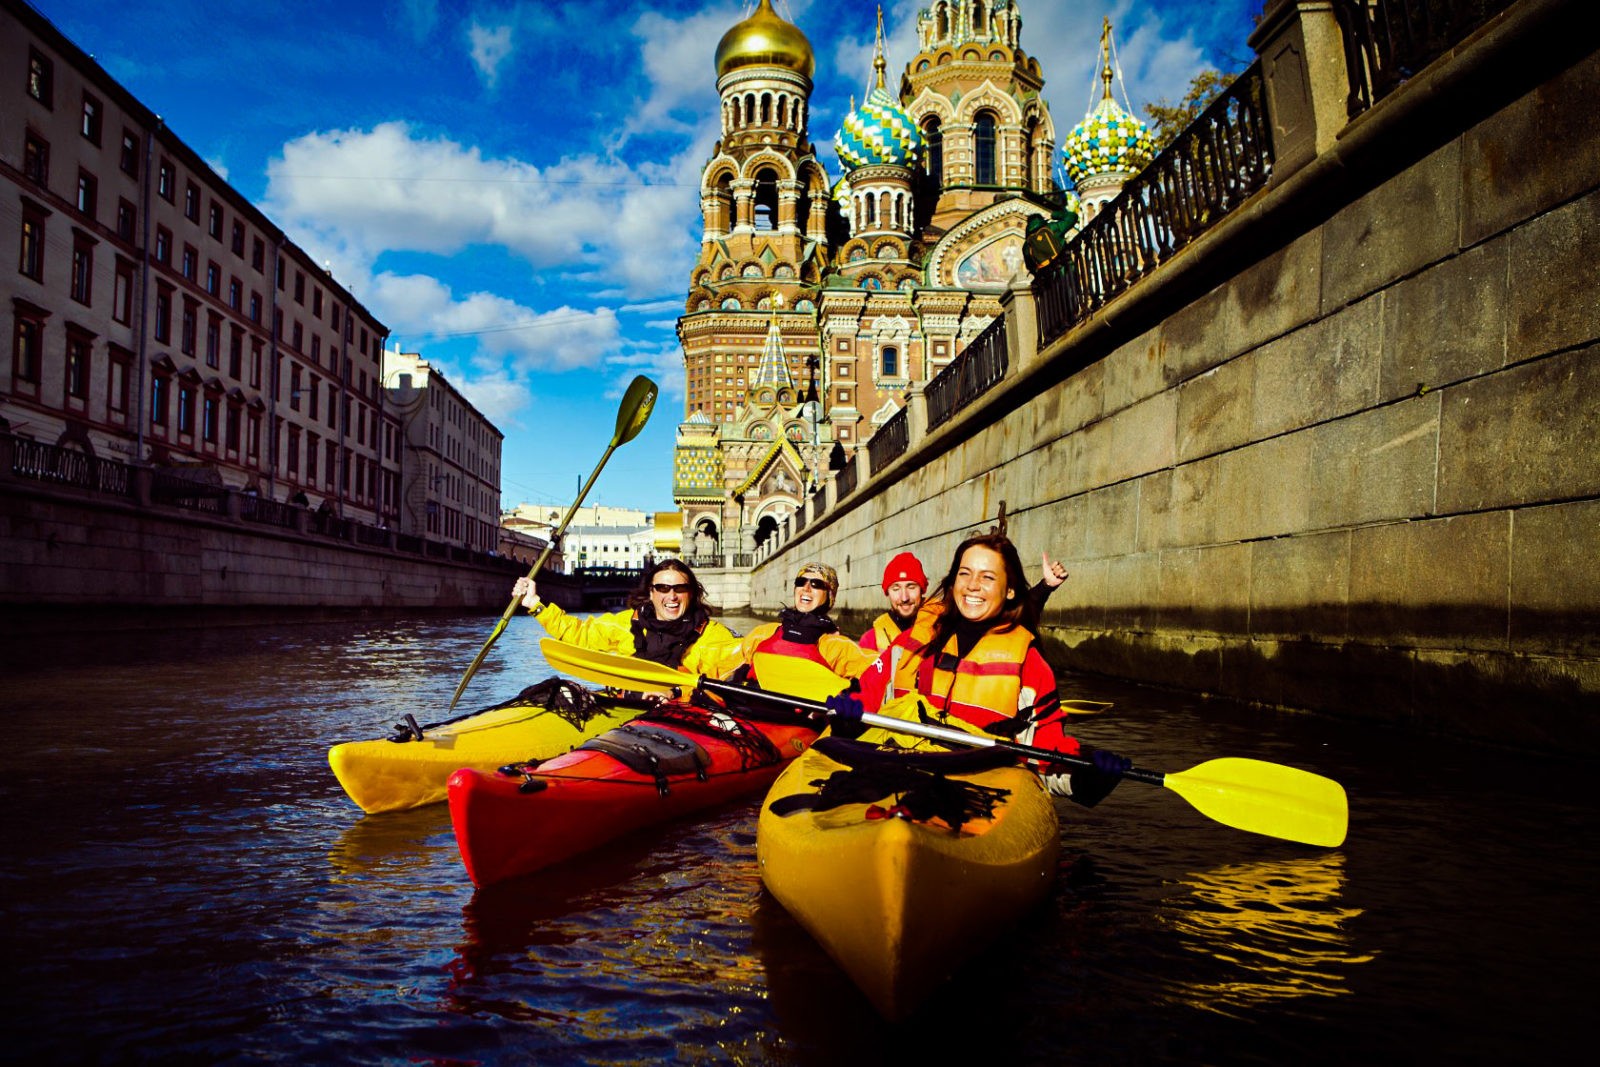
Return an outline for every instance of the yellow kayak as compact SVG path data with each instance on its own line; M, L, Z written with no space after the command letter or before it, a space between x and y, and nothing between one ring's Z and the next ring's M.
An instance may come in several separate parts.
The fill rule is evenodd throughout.
M1054 802L1035 774L1015 765L993 765L1003 752L905 752L860 742L824 737L786 769L771 788L758 820L757 850L761 876L767 888L825 949L888 1020L902 1020L944 980L1048 894L1054 882L1061 838Z
M583 741L633 719L641 712L638 703L613 700L561 679L550 679L503 703L439 724L420 726L409 715L388 738L341 743L330 748L328 758L334 774L350 798L367 814L402 810L445 801L450 774L463 767L492 772L509 763L544 760L564 753Z

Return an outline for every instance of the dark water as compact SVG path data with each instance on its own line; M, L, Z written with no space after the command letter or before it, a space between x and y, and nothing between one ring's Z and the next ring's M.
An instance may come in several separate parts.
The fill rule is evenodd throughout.
M1339 779L1351 794L1350 841L1331 852L1244 834L1206 819L1171 791L1128 782L1092 812L1063 803L1064 855L1055 893L1023 928L1006 933L906 1026L886 1025L763 888L753 866L756 799L637 836L531 879L474 894L457 857L445 807L366 818L341 793L324 758L331 743L378 735L404 710L436 719L493 620L469 619L19 638L0 651L0 705L9 738L0 755L5 847L0 883L8 1024L3 1047L12 1062L876 1063L982 1055L984 1063L1168 1063L1523 1062L1572 1049L1588 1030L1598 872L1593 768L1310 717L1277 715L1089 678L1067 678L1067 694L1116 701L1114 710L1078 721L1079 736L1160 770L1179 771L1215 755L1242 755L1295 764ZM546 676L532 619L517 619L472 683L464 703L482 707Z

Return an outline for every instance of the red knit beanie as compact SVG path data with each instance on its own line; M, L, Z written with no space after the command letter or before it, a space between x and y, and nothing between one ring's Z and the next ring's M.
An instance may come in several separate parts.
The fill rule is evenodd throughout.
M891 584L901 581L913 581L926 593L928 580L917 557L910 552L902 552L891 559L884 573L882 583L883 590L886 595Z

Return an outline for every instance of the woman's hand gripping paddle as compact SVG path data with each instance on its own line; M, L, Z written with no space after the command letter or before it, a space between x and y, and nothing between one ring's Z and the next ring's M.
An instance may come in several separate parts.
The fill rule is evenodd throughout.
M658 393L657 385L647 377L636 376L626 391L618 411L614 434L605 452L526 576L531 580L536 576L551 553L614 450L635 437L648 420ZM449 709L453 710L468 684L490 649L504 630L517 607L518 599L514 596L486 641L465 672L450 701Z

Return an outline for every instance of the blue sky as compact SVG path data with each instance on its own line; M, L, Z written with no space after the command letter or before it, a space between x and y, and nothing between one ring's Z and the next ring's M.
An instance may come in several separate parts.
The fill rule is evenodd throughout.
M685 394L675 327L699 240L698 175L717 136L714 48L725 30L755 6L753 0L617 0L607 3L422 0L34 0L38 8L349 288L409 351L422 351L505 435L501 503L565 504L605 450L622 390L636 373L650 374L663 388L655 413L641 437L615 452L588 501L661 510L671 509L671 449ZM1128 98L1137 112L1147 101L1180 99L1193 75L1206 65L1239 70L1252 58L1244 41L1263 0L1021 0L1024 48L1041 60L1059 144L1096 98L1095 62L1102 16L1112 16ZM776 0L775 7L807 34L818 57L810 135L834 175L833 133L870 76L876 6L866 0ZM891 76L914 54L915 14L928 0L885 0Z

